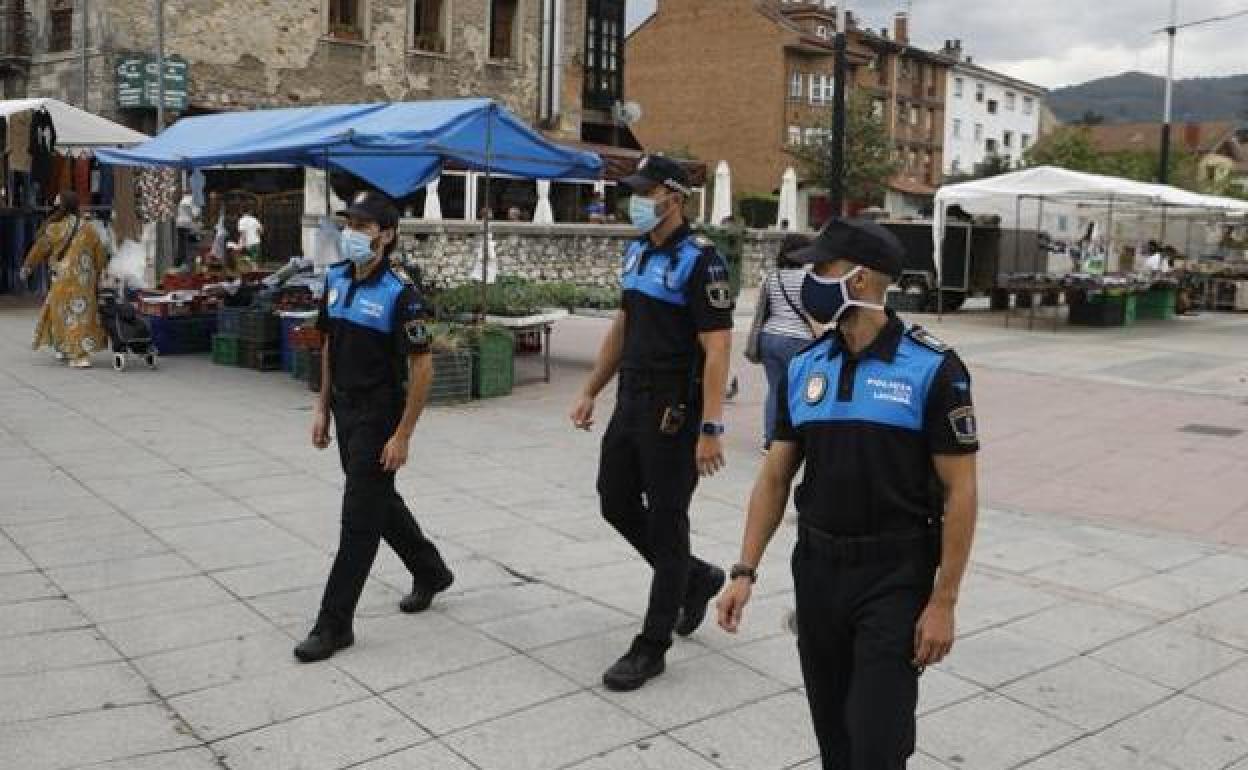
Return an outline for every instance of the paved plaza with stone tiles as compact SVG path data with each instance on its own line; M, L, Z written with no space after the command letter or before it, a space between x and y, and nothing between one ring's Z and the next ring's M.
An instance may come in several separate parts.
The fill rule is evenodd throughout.
M624 651L637 628L648 588L648 569L598 516L593 485L601 427L592 436L570 429L565 413L590 364L606 322L574 317L556 329L554 383L521 385L510 398L426 412L399 484L422 526L436 538L458 578L425 615L403 616L396 604L409 585L402 564L384 547L361 604L354 647L319 665L299 666L290 653L313 619L337 537L341 477L336 453L309 446L311 395L287 376L213 366L203 357L166 359L158 372L71 371L28 348L36 309L0 303L0 767L9 770L94 767L115 770L557 770L810 770L819 767L788 618L794 601L787 563L796 532L790 516L771 547L741 635L729 637L711 622L670 650L668 672L634 694L605 692L601 672ZM973 372L982 434L981 525L959 611L959 640L950 659L922 676L917 769L1248 770L1248 432L1248 378L1248 317L1207 315L1113 330L1003 328L1000 315L972 312L923 322L962 351ZM728 469L700 486L692 516L695 550L721 565L736 561L747 493L759 464L761 371L737 358L743 393L728 409ZM518 374L532 380L540 362L524 358ZM738 310L741 329L749 324L749 297ZM611 407L607 396L599 404L600 427Z

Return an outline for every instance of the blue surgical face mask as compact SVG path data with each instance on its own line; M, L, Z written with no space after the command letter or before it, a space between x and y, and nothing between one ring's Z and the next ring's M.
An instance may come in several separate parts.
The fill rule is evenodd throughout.
M838 278L823 278L811 271L805 275L801 293L803 308L814 321L826 325L837 323L850 307L858 307L882 309L881 305L856 300L850 297L847 282L864 268L857 266L848 273Z
M657 227L661 220L657 212L658 202L654 200L638 195L633 195L629 202L629 217L634 226L643 234L651 232Z
M367 234L356 231L346 227L341 233L339 248L341 256L359 266L366 264L373 258L372 240Z

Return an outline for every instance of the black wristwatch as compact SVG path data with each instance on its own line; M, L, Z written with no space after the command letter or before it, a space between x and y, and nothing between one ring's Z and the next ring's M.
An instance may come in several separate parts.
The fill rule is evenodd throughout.
M748 577L752 585L757 582L757 569L743 563L738 563L731 568L730 575L731 580L735 580L742 577Z
M726 431L726 426L722 423L710 421L704 421L701 425L701 433L706 436L717 437L724 435Z

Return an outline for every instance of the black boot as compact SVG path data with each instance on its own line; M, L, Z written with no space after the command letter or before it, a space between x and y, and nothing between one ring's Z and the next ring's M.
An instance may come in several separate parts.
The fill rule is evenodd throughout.
M307 638L294 648L294 655L300 662L307 663L323 661L333 656L337 651L351 646L354 642L353 632L349 629L344 632L332 630L328 625L318 623L309 634Z
M454 579L453 573L448 569L438 580L431 584L414 578L412 592L401 600L399 606L401 611L405 613L416 613L421 612L429 608L435 596L450 587Z
M665 658L666 646L654 642L638 636L634 640L628 652L615 663L604 673L603 682L607 689L618 692L635 690L641 687L650 679L662 674L665 669Z
M676 633L682 636L688 636L697 630L704 621L710 601L718 595L726 580L725 573L717 567L710 567L708 572L701 578L690 589L675 629Z

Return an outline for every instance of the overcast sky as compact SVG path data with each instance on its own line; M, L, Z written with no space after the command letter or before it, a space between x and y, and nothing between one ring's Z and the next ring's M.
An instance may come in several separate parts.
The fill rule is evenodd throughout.
M962 38L965 51L980 64L1050 88L1074 84L1131 70L1165 74L1165 35L1151 32L1167 24L1170 0L913 0L911 40L928 48L939 48L947 38ZM1248 39L1248 15L1235 19L1179 32L1175 73L1180 77L1248 74L1245 44ZM1179 0L1179 23L1248 9L1248 0ZM849 0L848 7L874 29L886 25L894 12L906 4L897 0ZM630 24L637 24L654 10L656 0L627 0ZM701 0L713 6L717 0Z

